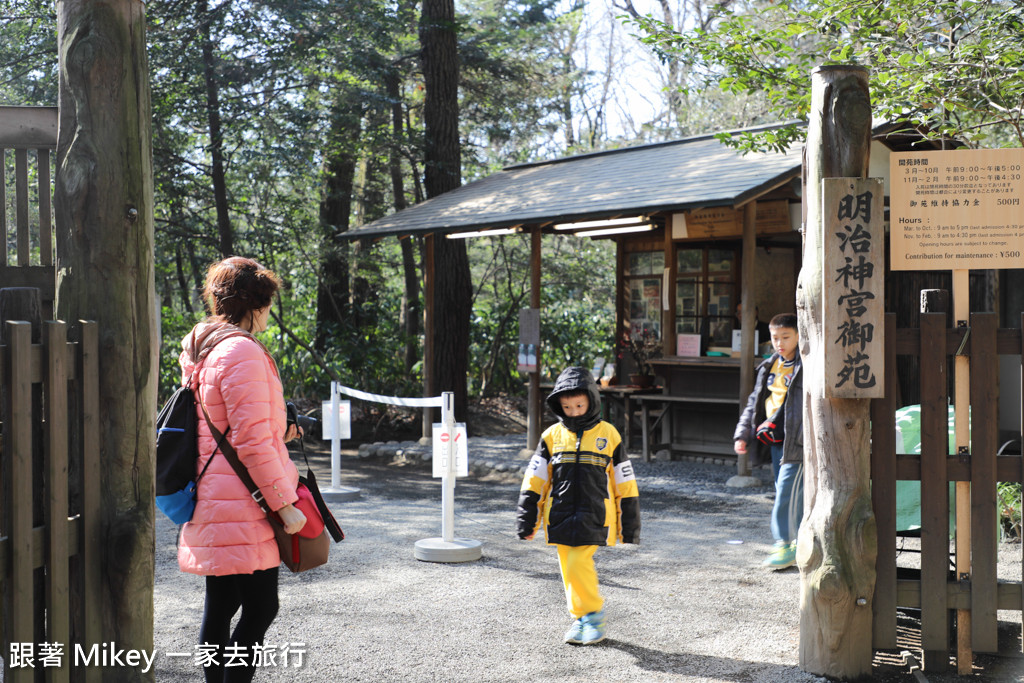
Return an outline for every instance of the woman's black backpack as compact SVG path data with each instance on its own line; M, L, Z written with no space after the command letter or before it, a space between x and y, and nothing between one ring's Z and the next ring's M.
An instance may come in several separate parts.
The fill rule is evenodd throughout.
M156 462L155 494L157 507L175 523L182 524L190 520L195 507L197 485L213 458L209 458L201 473L196 477L196 463L199 455L196 405L196 397L192 387L192 375L187 382L178 388L161 409L157 417ZM228 427L218 441L214 453L220 448L231 427ZM217 343L232 336L245 336L241 333L223 336ZM196 345L193 329L192 347Z
M195 477L195 464L198 456L196 403L194 393L189 387L180 386L164 405L157 416L156 493L157 497L176 493Z
M175 523L182 524L191 519L195 506L197 485L212 460L208 460L202 471L196 476L196 463L199 456L195 394L189 386L180 386L163 406L157 418L156 463L155 495L157 507ZM228 428L221 438L226 438ZM222 445L218 442L217 449Z

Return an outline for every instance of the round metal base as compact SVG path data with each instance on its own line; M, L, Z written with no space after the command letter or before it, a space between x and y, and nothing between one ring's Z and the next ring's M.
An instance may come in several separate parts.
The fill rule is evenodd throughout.
M341 486L337 488L329 487L322 487L320 490L325 502L331 503L334 502L345 502L359 499L361 496L361 490L358 488Z
M760 479L750 476L733 475L726 483L726 487L743 488L758 487L763 485Z
M445 563L457 563L479 560L482 556L482 545L479 541L461 538L456 538L451 542L446 542L441 538L436 538L421 539L415 543L414 555L416 559L423 561Z

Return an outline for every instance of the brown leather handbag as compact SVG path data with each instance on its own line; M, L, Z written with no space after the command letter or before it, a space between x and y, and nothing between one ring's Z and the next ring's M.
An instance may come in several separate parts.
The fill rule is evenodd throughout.
M303 512L308 522L295 534L287 534L277 513L272 511L231 444L224 438L220 450L250 492L253 499L263 509L274 532L282 562L293 572L302 572L325 564L328 560L331 538L337 542L344 539L344 533L325 504L307 459L307 475L301 478L296 492L299 498L294 505ZM223 437L213 424L203 404L203 411L212 435L219 441ZM303 457L306 453L302 447Z

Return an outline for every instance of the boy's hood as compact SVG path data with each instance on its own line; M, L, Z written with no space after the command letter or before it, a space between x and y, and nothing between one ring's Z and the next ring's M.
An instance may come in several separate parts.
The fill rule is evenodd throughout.
M585 367L570 367L563 370L556 381L554 388L547 398L547 402L552 411L566 427L574 431L579 431L591 428L601 420L601 401L598 386L591 374ZM585 415L574 418L567 418L563 413L559 399L560 395L570 392L575 392L581 390L586 391L589 401L589 408Z

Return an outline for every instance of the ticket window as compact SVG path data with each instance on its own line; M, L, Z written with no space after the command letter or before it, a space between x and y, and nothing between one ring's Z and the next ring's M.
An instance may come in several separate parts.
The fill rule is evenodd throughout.
M715 247L680 247L676 251L676 334L703 334L702 349L709 347L731 348L735 309L738 299L738 258L736 249Z

